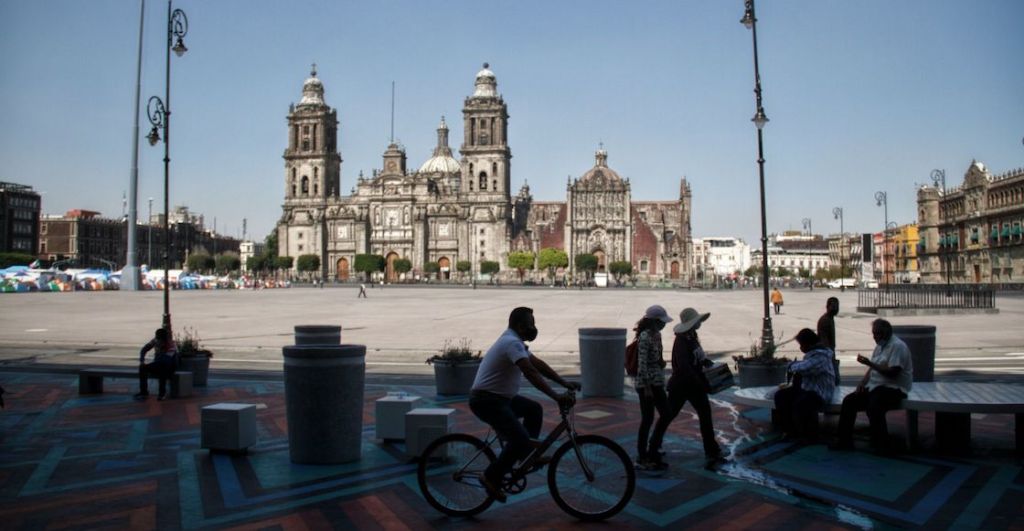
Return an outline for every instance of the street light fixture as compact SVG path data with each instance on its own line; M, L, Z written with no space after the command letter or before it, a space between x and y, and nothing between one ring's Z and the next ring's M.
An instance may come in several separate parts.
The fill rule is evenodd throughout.
M843 207L835 207L833 210L834 219L838 219L841 225L840 244L840 288L841 292L845 292L845 251L846 241L843 223L844 222L843 215Z
M939 212L943 226L946 221L945 209L942 206L941 202L944 200L946 192L945 169L934 169L931 173L931 179L938 190L940 198ZM949 248L948 242L943 248L943 260L945 267L945 273L947 288L947 296L951 296L951 268Z
M164 144L164 217L163 221L164 243L164 286L162 327L170 333L171 329L169 264L171 252L171 240L169 230L169 119L171 114L170 105L170 56L172 50L180 58L187 50L182 39L188 32L188 19L181 9L172 9L172 0L168 0L168 12L165 81L165 96L163 100L156 96L151 97L147 106L147 111L152 128L147 138L151 146L155 146L161 139L159 129L163 129L162 139Z
M147 221L147 232L148 236L147 251L147 267L151 270L153 266L152 259L152 211L153 197L148 198L149 209Z
M811 250L811 244L813 241L812 220L809 218L802 218L802 224L804 229L807 230L809 239L807 247L808 265L808 278L810 291L813 291L812 263Z
M897 263L897 251L894 243L894 247L892 250L893 257L892 266L893 271L890 273L890 268L886 267L885 269L887 278L891 280L896 280L895 275L895 271ZM899 224L895 221L891 221L886 223L886 235L887 237L890 231L898 228ZM886 245L883 251L883 261L884 261L889 250L888 245Z
M882 271L882 275L883 283L888 284L887 269L885 266L885 254L888 242L888 227L887 202L887 192L883 191L879 191L875 193L876 206L884 206L884 219L883 242Z
M762 349L770 349L774 344L771 318L769 311L769 276L765 193L763 139L763 129L769 120L766 115L762 103L762 94L757 47L756 21L754 0L745 0L745 13L740 22L746 27L752 31L753 53L755 84L756 111L752 120L757 129L759 178L760 188L762 261L763 319L763 324L761 340Z

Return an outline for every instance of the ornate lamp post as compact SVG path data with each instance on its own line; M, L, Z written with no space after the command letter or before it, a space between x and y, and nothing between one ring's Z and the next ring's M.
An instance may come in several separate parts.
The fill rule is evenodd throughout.
M147 236L148 234L147 253L148 256L147 261L147 265L150 270L153 266L152 259L152 211L153 197L148 198L149 210L147 221Z
M939 213L943 224L946 222L945 210L940 203L945 197L946 188L945 179L945 171L942 169L934 169L930 174L934 184L939 191L940 199ZM947 296L951 296L950 254L947 243L944 247L943 256L943 260L945 268L945 273L947 288Z
M171 250L169 227L169 119L171 114L170 107L170 57L172 49L179 58L187 51L183 41L188 29L188 22L185 13L179 9L172 9L172 1L168 0L168 14L165 83L165 97L162 101L158 96L151 97L147 106L147 111L152 128L147 138L151 146L155 146L161 139L159 130L163 128L164 158L164 217L163 222L164 240L164 290L162 327L171 332L171 319L169 297L170 284L169 269Z
M884 219L883 242L882 272L883 283L888 284L887 269L885 266L885 256L888 240L888 226L887 203L887 192L883 191L879 191L875 193L876 205L884 207Z
M812 220L809 218L803 218L802 221L803 228L807 231L810 239L807 246L808 254L808 272L809 288L812 292L813 290L812 259L811 258L811 242L813 241Z
M898 228L898 223L895 221L891 221L886 223L886 237L888 234L891 230ZM885 267L886 277L890 280L895 280L895 271L891 272L889 267ZM895 270L897 261L896 260L896 250L894 244L893 253L894 257L893 264L893 270ZM885 261L885 257L889 250L887 243L883 252L883 261Z
M833 212L834 218L839 220L841 225L840 246L840 288L841 292L845 292L845 275L846 241L843 223L843 207L834 207Z
M763 349L769 349L773 344L773 338L772 323L769 311L769 276L765 192L763 141L762 130L769 120L766 115L762 103L762 91L759 73L759 65L757 47L756 22L754 0L745 0L745 13L740 22L752 32L755 85L756 111L752 120L757 130L759 179L760 187L762 263L763 317L763 323L761 345Z

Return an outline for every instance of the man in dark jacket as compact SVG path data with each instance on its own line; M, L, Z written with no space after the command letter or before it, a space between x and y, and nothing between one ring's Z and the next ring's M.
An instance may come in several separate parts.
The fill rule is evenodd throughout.
M826 304L826 311L819 319L817 323L817 334L823 345L835 351L836 347L835 326L834 318L839 312L839 300L835 297L828 297Z

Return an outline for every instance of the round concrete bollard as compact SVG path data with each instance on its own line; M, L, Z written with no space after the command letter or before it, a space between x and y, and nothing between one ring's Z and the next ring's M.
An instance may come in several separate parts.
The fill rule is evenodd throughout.
M340 327L335 327L336 333L322 330L317 334L303 336L304 344L283 347L285 388L290 457L292 462L302 464L335 464L360 460L362 441L366 347L362 345L342 345L337 343L340 339ZM296 326L296 343L300 341L300 330L309 331L307 327ZM335 344L310 344L317 337L320 341L333 340Z
M906 343L911 353L912 362L913 382L934 382L935 351L936 341L936 326L930 325L893 325L893 335Z
M335 325L298 325L294 327L295 341L295 345L339 345L341 340L341 326Z
M623 395L626 334L626 328L580 328L579 333L582 391L585 396L610 397L619 397Z

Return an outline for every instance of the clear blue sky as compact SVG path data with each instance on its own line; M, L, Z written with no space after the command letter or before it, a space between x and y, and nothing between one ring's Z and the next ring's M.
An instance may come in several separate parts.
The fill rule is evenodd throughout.
M298 100L312 61L317 62L328 104L339 109L343 192L350 190L359 171L378 167L389 137L390 82L397 82L396 132L415 168L430 156L440 115L447 116L455 149L462 139L461 108L482 62L490 63L509 108L514 191L527 179L536 200L564 200L566 176L577 177L592 166L594 149L603 141L612 167L632 181L634 199L675 199L680 177L686 176L693 187L693 229L695 236L736 235L756 245L759 229L751 37L741 23L743 0L630 2L612 1L390 1L386 2L183 0L176 3L189 16L188 54L172 60L172 204L187 204L224 232L238 235L246 217L250 236L265 237L281 214L287 105ZM914 222L916 184L928 182L930 169L945 168L948 182L957 185L974 157L998 173L1024 165L1024 3L1019 0L909 0L819 1L761 0L758 5L759 50L766 111L771 120L765 132L769 232L800 228L802 218L812 218L814 232L837 232L831 209L843 206L847 231L880 231L884 215L872 198L879 189L889 193L889 220ZM120 217L129 179L139 2L127 0L1 0L0 5L0 180L32 185L42 193L45 214L81 207ZM147 1L142 99L164 92L163 50L167 3ZM148 196L162 205L162 149L141 145L139 214L146 216Z

